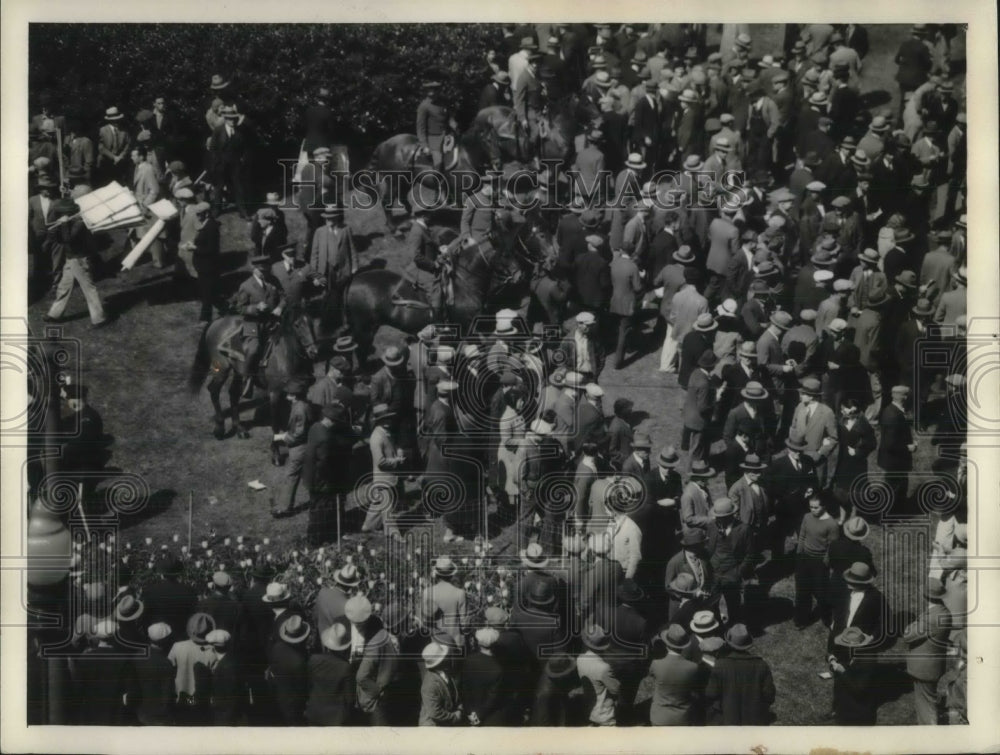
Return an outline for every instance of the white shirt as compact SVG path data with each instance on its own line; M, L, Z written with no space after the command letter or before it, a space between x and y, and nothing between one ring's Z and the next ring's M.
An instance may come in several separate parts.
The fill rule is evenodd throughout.
M364 637L355 625L351 622L351 657L353 658L360 657L364 652L365 646Z
M853 619L865 594L865 591L852 591L849 596L849 611L845 627L851 627Z
M43 195L39 195L40 203L42 214L43 219L47 219L49 211L51 204L51 198Z
M581 373L586 372L592 372L593 368L590 362L588 339L577 330L574 334L574 339L576 346L577 361L576 370Z

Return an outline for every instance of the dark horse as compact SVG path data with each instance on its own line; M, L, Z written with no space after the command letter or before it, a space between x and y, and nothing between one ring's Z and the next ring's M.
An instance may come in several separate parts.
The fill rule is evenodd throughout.
M539 263L553 253L548 240L535 226L512 214L510 228L495 233L492 239L477 245L464 246L453 229L436 227L434 231L442 245L447 245L452 262L452 300L447 312L448 319L466 329L479 314L506 307L522 309L528 294L528 285ZM348 283L345 294L345 314L350 330L359 346L359 358L364 359L370 352L376 332L381 325L389 325L413 335L438 319L411 284L397 272L381 269L359 272Z
M240 420L240 399L247 378L245 362L232 354L242 354L241 317L237 315L225 315L213 321L203 330L189 377L188 385L193 394L199 391L207 374L211 373L207 386L214 408L214 436L221 441L225 436L225 416L220 403L220 392L229 380L229 407L234 433L241 438L249 438L249 432ZM258 387L267 389L272 429L274 433L280 432L282 399L287 379L294 376L311 376L313 363L320 354L320 342L316 337L318 319L311 317L302 311L290 311L283 313L270 339L271 347L265 368L250 377ZM228 349L220 348L235 330ZM262 338L261 350L265 348L265 342Z

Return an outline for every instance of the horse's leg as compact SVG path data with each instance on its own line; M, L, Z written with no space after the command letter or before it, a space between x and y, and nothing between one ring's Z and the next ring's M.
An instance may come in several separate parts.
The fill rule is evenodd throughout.
M281 431L283 423L283 404L282 400L283 394L281 390L272 386L269 391L269 409L271 422L272 436L271 445L270 443L272 464L275 466L281 466L280 452L279 445L273 438L277 434Z
M223 439L225 435L225 421L222 408L220 402L220 396L221 390L227 379L231 371L229 368L213 373L207 384L207 389L209 393L213 407L214 414L213 418L214 422L214 428L213 433L215 438L219 440Z
M250 437L249 431L242 425L240 417L240 403L245 380L252 380L252 377L244 377L234 370L234 376L229 388L230 409L232 417L232 422L234 430L237 436L242 439L246 439Z

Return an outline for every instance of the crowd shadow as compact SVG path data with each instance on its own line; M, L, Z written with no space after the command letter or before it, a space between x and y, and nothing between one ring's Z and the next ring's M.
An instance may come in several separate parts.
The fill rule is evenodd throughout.
M874 90L860 94L861 107L865 109L869 109L887 104L892 101L892 94L885 90Z

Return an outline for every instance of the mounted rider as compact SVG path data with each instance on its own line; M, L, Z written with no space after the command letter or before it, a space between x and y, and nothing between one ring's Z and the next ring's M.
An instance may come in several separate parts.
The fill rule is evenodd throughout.
M431 80L423 83L425 97L418 106L416 117L416 132L420 145L431 153L435 170L441 170L443 166L443 153L451 150L448 145L454 143L454 133L457 129L457 124L449 106L440 102L440 82Z
M498 206L497 192L492 179L488 177L483 180L479 189L475 192L469 195L465 201L460 223L460 234L464 243L474 242L478 243L491 236L496 224L496 210Z
M443 288L441 278L443 259L442 255L446 248L438 244L428 226L429 207L418 200L412 207L413 219L406 241L406 249L409 256L409 261L404 271L404 277L431 308L439 319L444 313Z
M242 331L242 346L246 375L251 376L257 371L259 359L261 339L267 335L267 326L271 319L280 316L284 305L280 289L268 277L270 261L266 254L251 258L252 275L241 284L236 295L235 310L243 317Z

